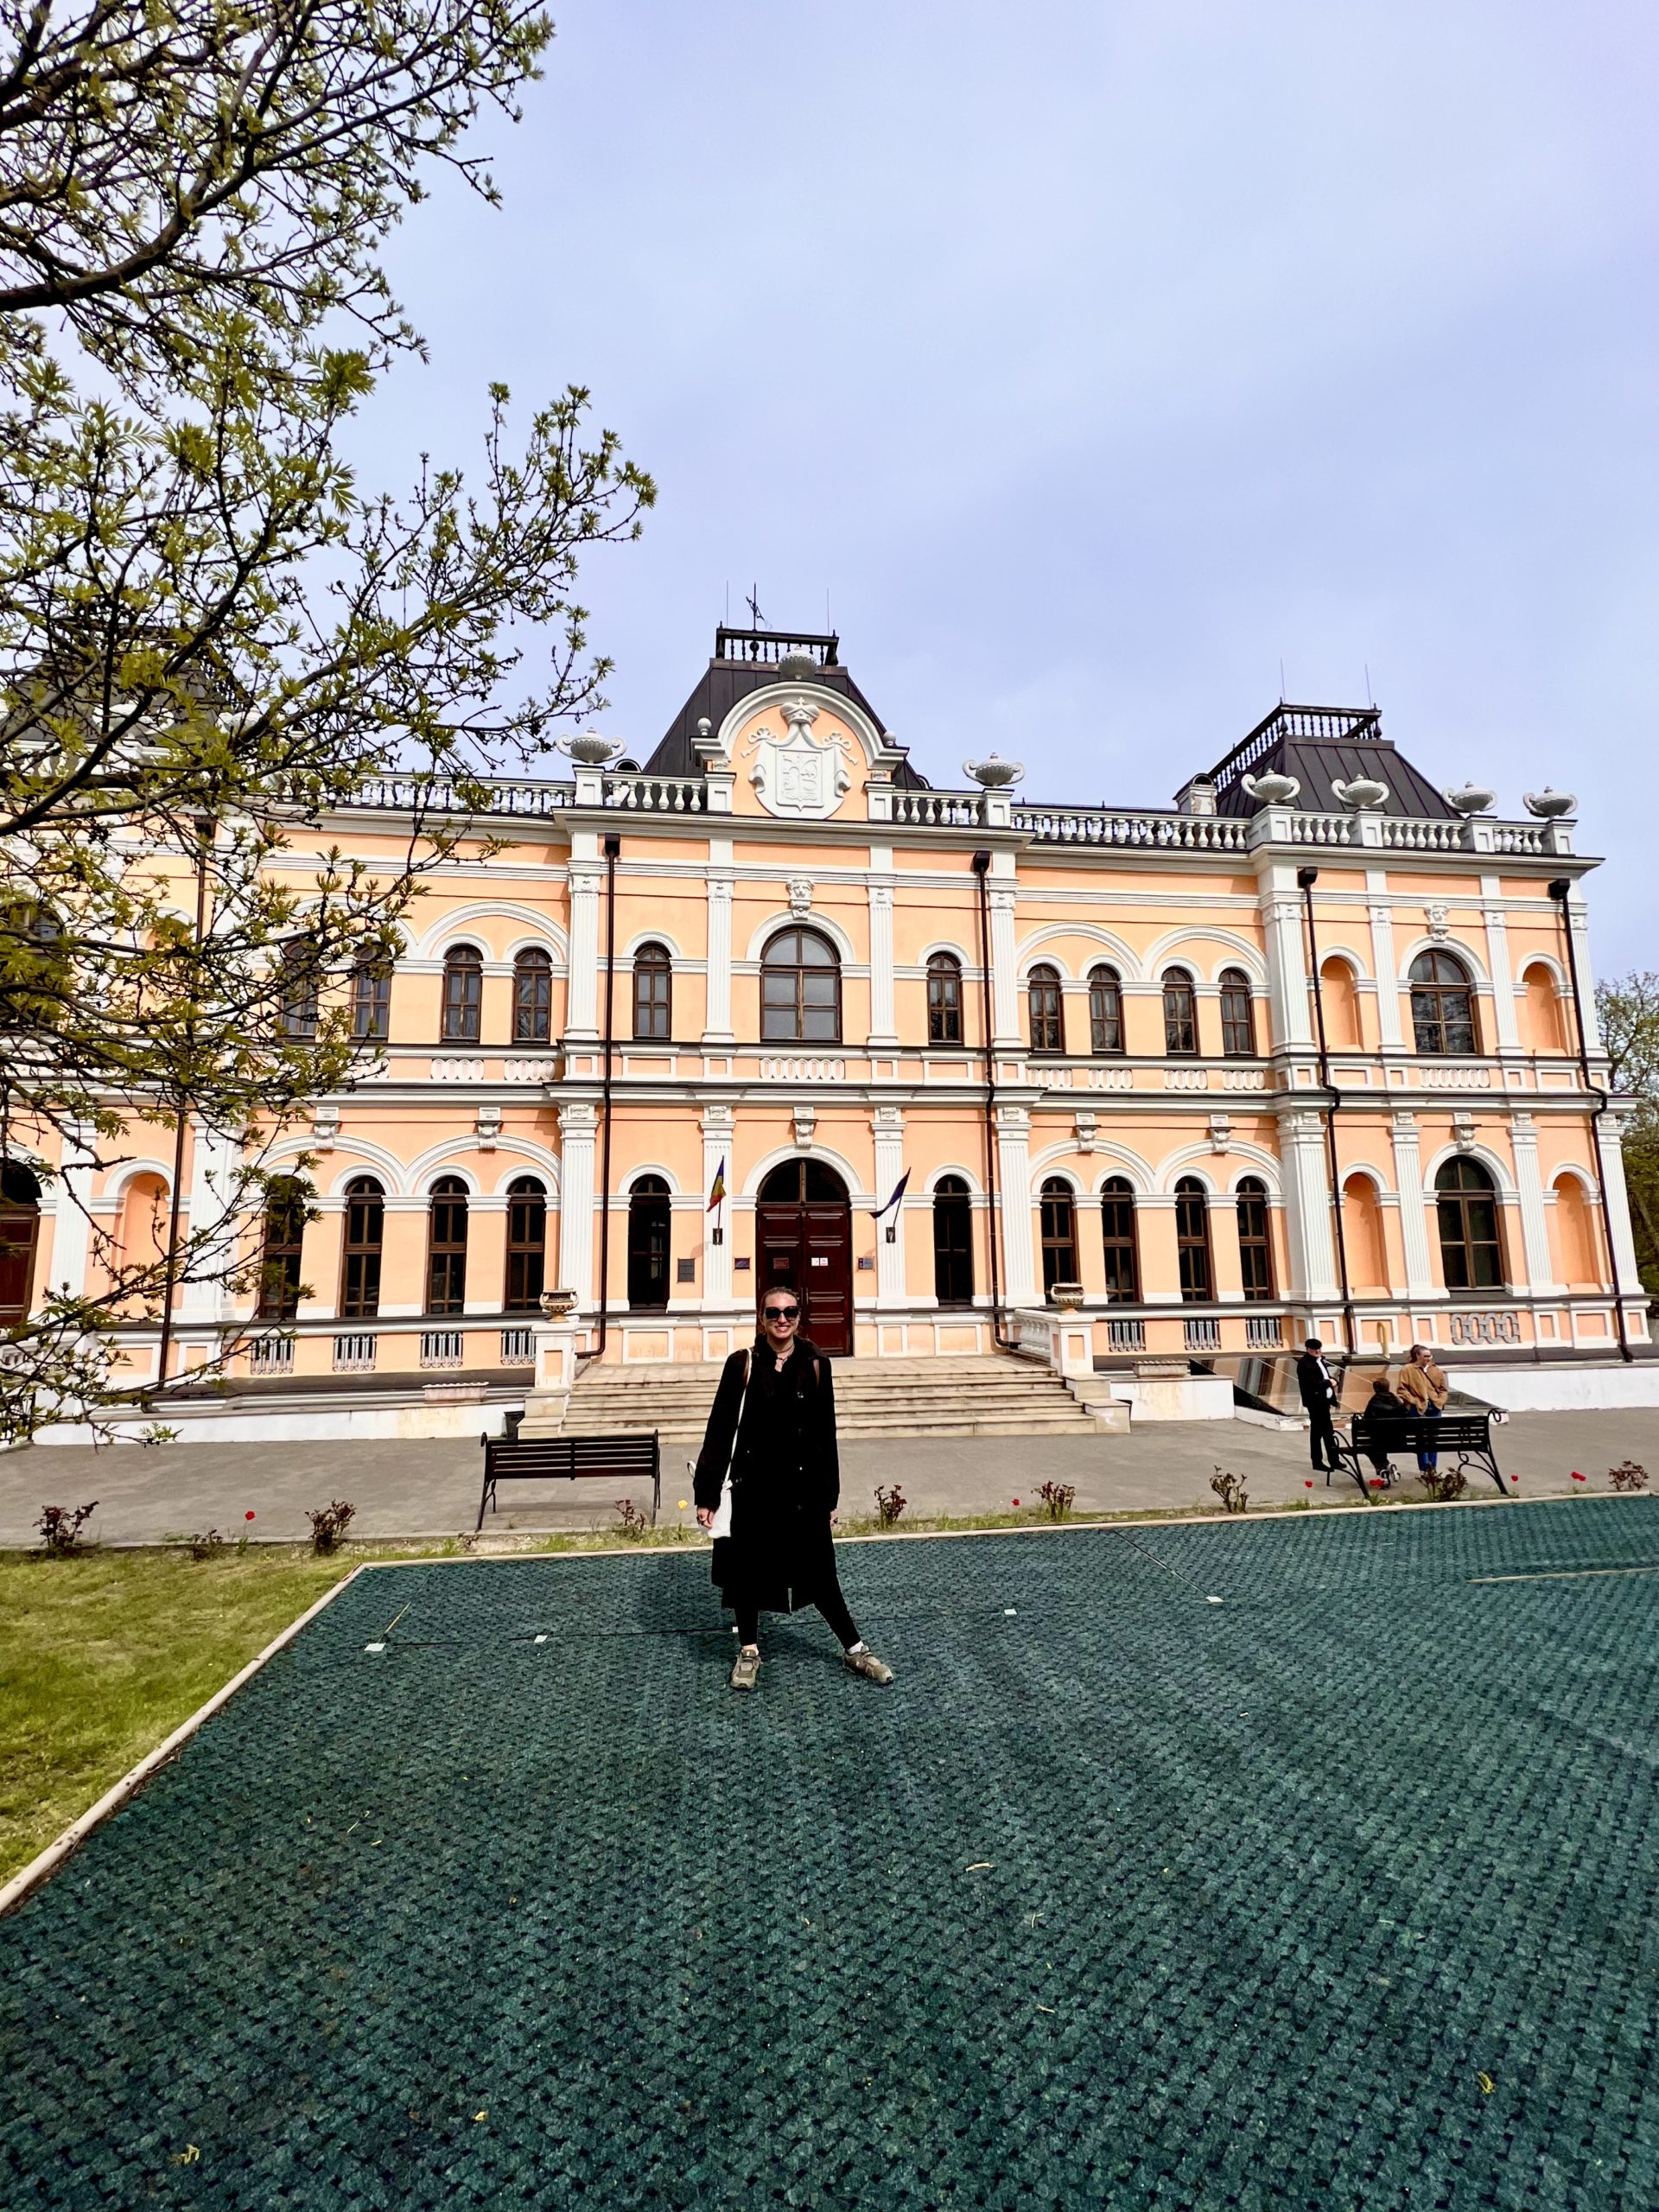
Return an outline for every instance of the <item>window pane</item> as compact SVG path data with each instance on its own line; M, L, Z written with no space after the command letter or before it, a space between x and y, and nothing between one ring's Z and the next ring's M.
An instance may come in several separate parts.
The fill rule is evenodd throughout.
M838 1035L838 1023L835 1008L833 1005L825 1007L809 1006L803 1008L800 1034L804 1039L813 1041L836 1041Z

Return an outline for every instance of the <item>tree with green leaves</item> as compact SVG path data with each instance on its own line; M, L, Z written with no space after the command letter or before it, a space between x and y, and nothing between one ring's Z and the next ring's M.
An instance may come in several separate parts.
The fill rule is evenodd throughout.
M632 537L655 493L574 386L533 412L514 442L508 393L493 388L476 470L428 461L403 497L365 489L341 455L341 432L397 357L423 350L391 296L379 259L388 232L444 167L493 200L491 176L462 143L482 111L512 118L551 35L545 17L510 0L37 0L0 54L0 1158L77 1205L86 1179L167 1131L182 1160L186 1129L229 1162L211 1210L147 1255L121 1250L102 1218L86 1217L97 1279L10 1330L0 1373L0 1441L119 1399L111 1325L167 1313L184 1281L251 1280L238 1225L263 1204L268 1141L308 1102L349 1082L365 1039L351 1034L352 980L391 961L423 876L478 826L486 774L534 760L563 717L595 710L607 663L589 654L575 583L588 550ZM394 775L413 826L397 858L370 868L316 836L371 779Z
M1598 1019L1609 1060L1610 1088L1633 1099L1634 1109L1624 1131L1624 1160L1638 1263L1644 1288L1659 1298L1659 973L1634 972L1599 984L1596 993Z

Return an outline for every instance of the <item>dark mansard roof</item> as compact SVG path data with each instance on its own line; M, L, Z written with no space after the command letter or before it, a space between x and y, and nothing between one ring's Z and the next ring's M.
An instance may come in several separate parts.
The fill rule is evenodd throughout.
M1217 812L1230 816L1252 816L1263 803L1244 788L1243 778L1274 772L1297 779L1301 789L1287 804L1294 810L1318 814L1341 811L1332 783L1365 778L1385 784L1389 796L1376 811L1397 817L1451 820L1460 818L1436 788L1382 736L1377 709L1340 709L1281 703L1210 772L1206 779L1215 785Z

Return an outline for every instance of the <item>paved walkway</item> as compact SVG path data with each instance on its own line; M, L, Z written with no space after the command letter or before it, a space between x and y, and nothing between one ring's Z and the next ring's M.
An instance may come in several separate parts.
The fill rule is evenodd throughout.
M353 1534L362 1537L449 1536L474 1526L482 1459L475 1442L416 1442L132 1445L92 1449L43 1446L0 1455L0 1547L32 1545L41 1505L100 1502L90 1531L105 1543L137 1543L217 1526L222 1534L290 1542L309 1535L306 1510L343 1497L358 1507ZM1239 1474L1253 1502L1265 1504L1308 1497L1306 1434L1231 1421L1147 1425L1128 1438L918 1439L849 1442L842 1448L843 1515L868 1515L876 1484L899 1484L913 1516L992 1512L1029 1502L1045 1479L1075 1484L1077 1514L1216 1508L1210 1484L1217 1465ZM1573 1492L1571 1471L1583 1471L1592 1491L1606 1492L1608 1466L1630 1458L1649 1465L1659 1491L1659 1415L1649 1409L1514 1415L1497 1432L1499 1462L1530 1497ZM574 1531L614 1523L613 1498L605 1484L587 1482L512 1497L491 1524L501 1530ZM668 1447L663 1488L665 1520L691 1520L684 1446ZM1326 1490L1322 1480L1312 1495L1319 1503L1356 1496L1351 1483Z

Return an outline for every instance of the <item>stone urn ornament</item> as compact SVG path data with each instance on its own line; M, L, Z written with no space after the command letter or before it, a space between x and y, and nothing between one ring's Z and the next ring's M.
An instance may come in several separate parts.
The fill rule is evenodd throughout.
M1523 792L1523 803L1534 816L1545 820L1554 820L1576 813L1576 795L1555 791L1547 785L1541 793Z
M591 729L575 736L556 741L556 748L582 766L600 768L611 762L623 751L622 741L606 738Z
M986 760L977 762L964 760L963 772L986 789L1009 787L1021 779L1025 772L1024 764L1003 760L994 750Z
M538 1301L541 1313L547 1319L556 1319L566 1317L575 1311L579 1303L578 1294L573 1288L556 1288L542 1291Z
M784 682L797 682L811 681L820 674L818 663L810 652L798 647L784 653L777 664L778 678Z
M1083 1283L1056 1281L1051 1285L1049 1294L1050 1300L1057 1308L1065 1311L1080 1310L1084 1301L1085 1292Z
M1389 787L1378 779L1362 775L1344 782L1340 779L1332 779L1332 789L1339 804L1351 811L1375 811L1385 804L1389 796Z
M1491 789L1477 785L1471 782L1458 789L1446 788L1441 794L1447 804L1460 816L1468 817L1487 812L1496 804L1497 793Z
M1258 776L1247 774L1240 778L1242 786L1249 797L1265 805L1287 805L1296 798L1301 789L1300 779L1271 769Z

